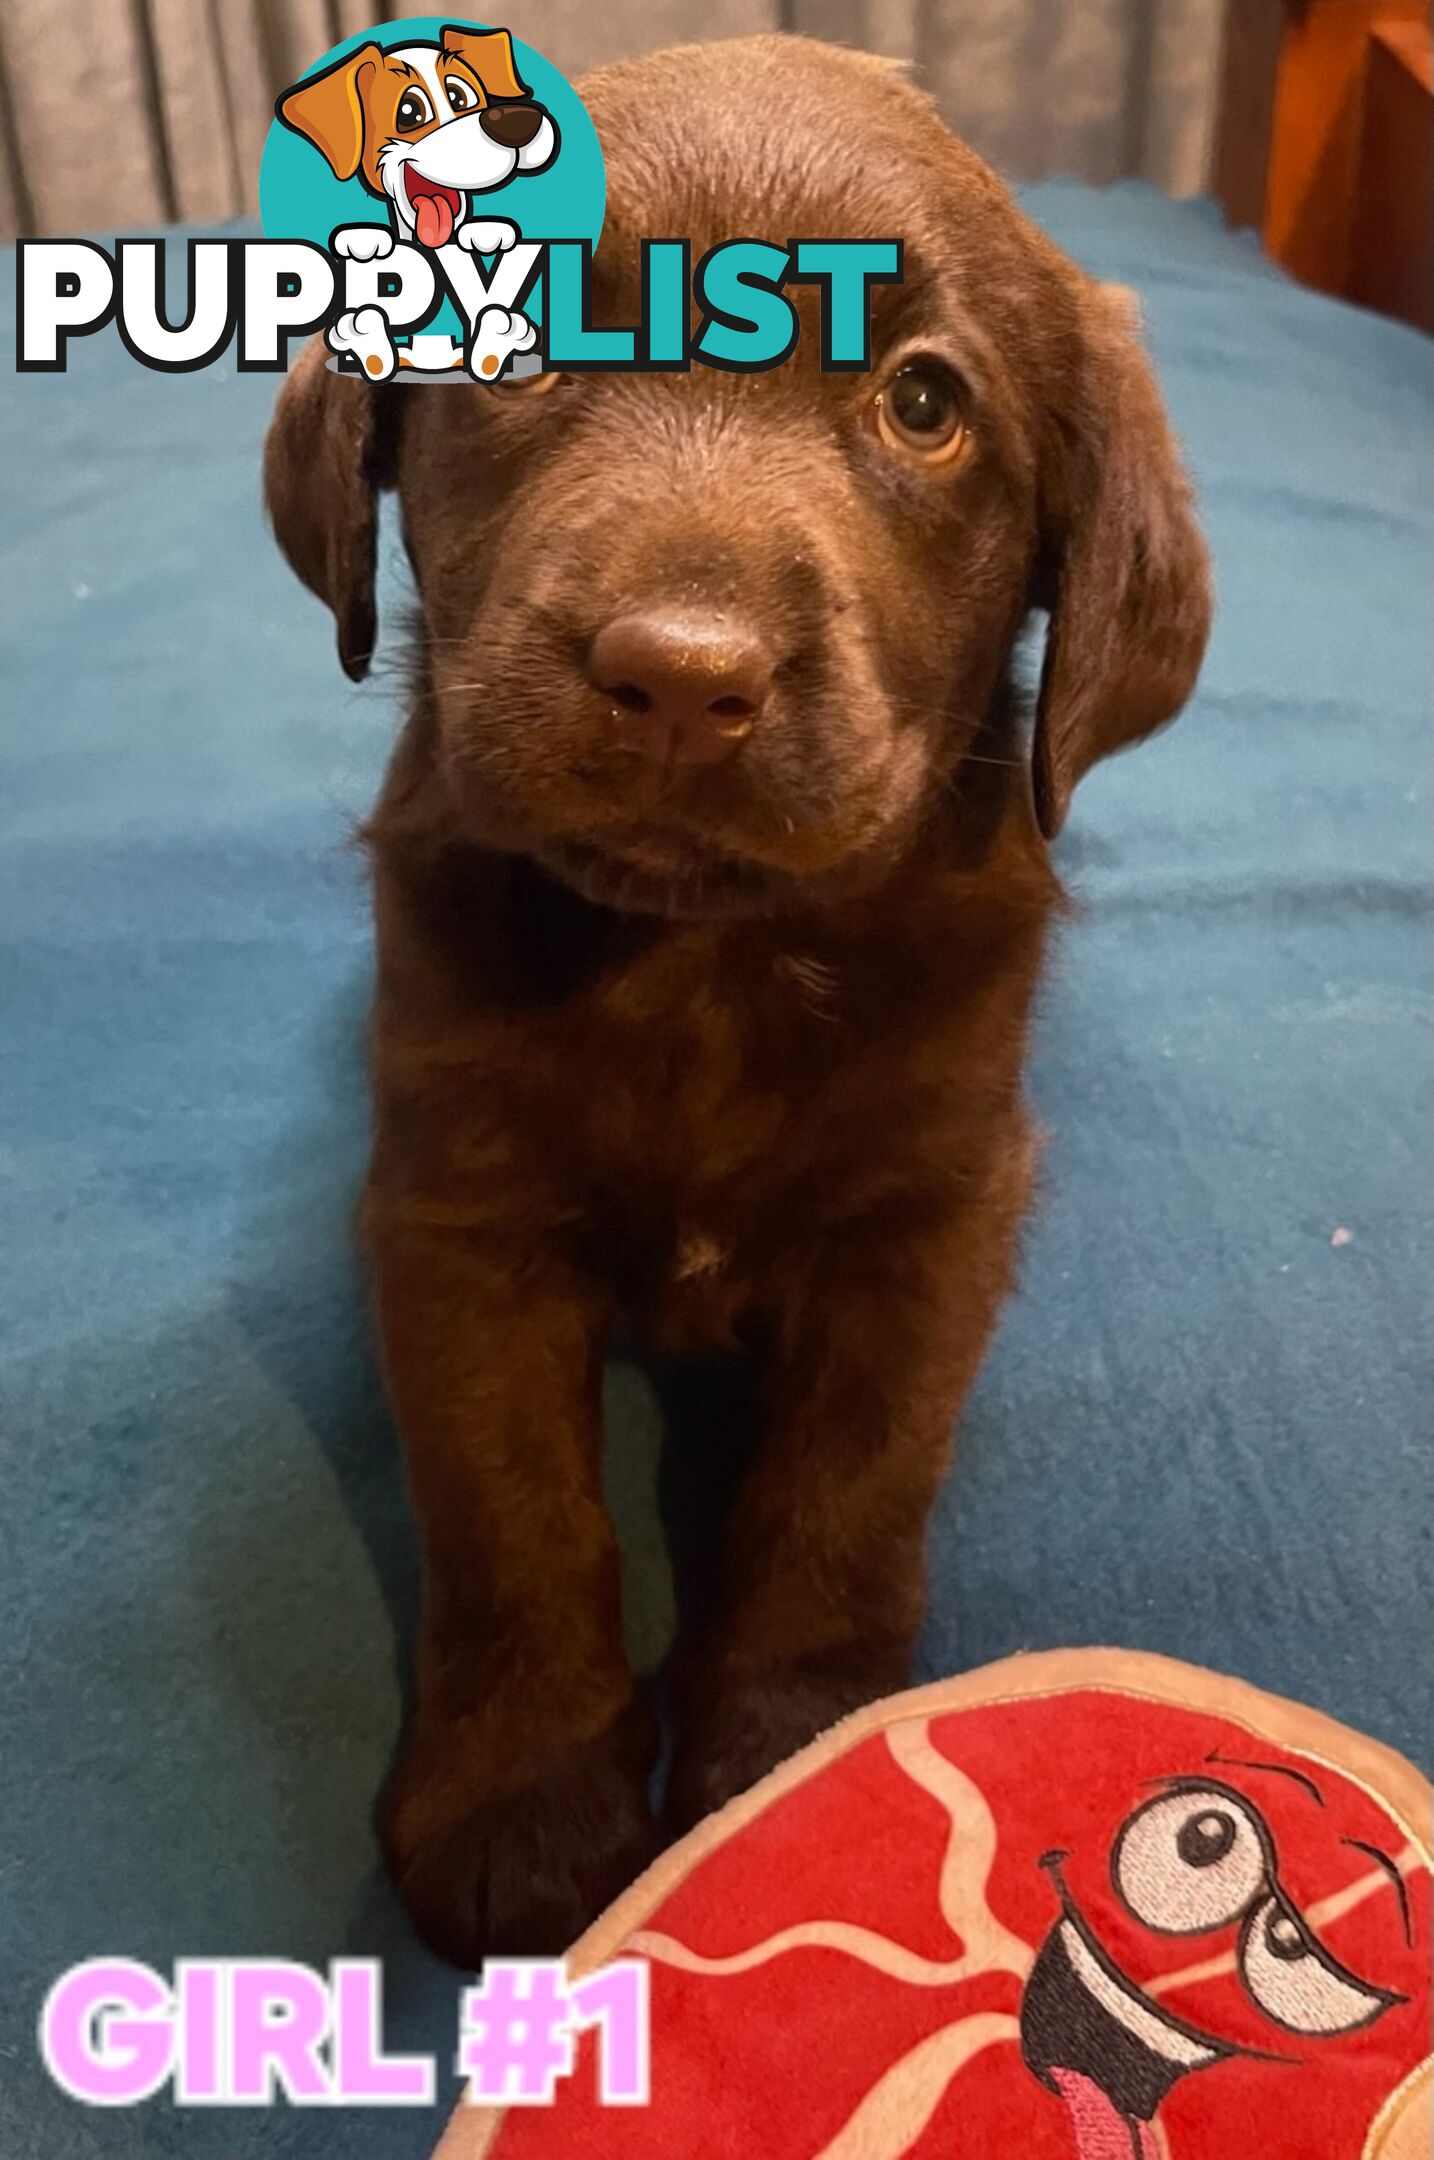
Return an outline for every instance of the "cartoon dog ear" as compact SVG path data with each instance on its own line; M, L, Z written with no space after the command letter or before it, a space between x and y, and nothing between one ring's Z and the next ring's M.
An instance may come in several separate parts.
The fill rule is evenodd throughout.
M264 458L264 498L278 543L298 577L330 607L336 621L339 658L346 674L356 683L367 675L376 639L375 581L379 489L394 485L399 408L388 390L329 370L327 350L321 338L307 346L284 381L266 439Z
M511 35L506 28L477 33L458 26L447 26L440 32L441 49L458 53L471 68L487 93L497 99L527 99L532 94L517 74Z
M1060 445L1044 504L1044 591L1037 596L1051 611L1033 743L1033 775L1037 818L1048 839L1060 830L1079 777L1097 760L1144 737L1177 713L1193 688L1208 638L1213 606L1206 548L1194 516L1190 489L1148 360L1134 333L1139 313L1122 290L1088 285L1083 294L1086 322L1073 403L1060 415Z
M382 50L371 42L319 74L302 81L281 94L274 108L279 119L314 144L341 182L352 178L360 166L364 139L365 94L374 71L382 64Z

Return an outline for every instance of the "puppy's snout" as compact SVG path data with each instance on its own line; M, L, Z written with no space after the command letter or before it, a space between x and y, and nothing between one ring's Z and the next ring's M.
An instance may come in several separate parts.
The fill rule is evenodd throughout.
M533 103L510 103L483 108L480 114L480 123L485 133L494 141L503 147L516 150L526 146L537 134L545 116L543 108Z
M623 739L656 762L695 765L716 763L730 755L752 730L771 690L773 667L770 652L754 632L713 615L651 609L614 618L599 631L588 652L587 671L592 684L616 707Z

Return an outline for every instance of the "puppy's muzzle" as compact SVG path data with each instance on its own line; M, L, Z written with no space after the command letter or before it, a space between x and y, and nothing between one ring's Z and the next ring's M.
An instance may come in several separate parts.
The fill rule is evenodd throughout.
M536 136L546 115L542 107L533 103L504 103L483 108L479 116L482 129L495 142L506 149L517 150L523 148Z

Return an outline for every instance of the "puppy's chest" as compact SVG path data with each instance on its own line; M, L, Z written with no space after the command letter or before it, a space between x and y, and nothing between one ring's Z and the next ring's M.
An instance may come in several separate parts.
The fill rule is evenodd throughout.
M585 1092L580 1128L590 1167L598 1180L635 1193L644 1184L711 1191L756 1170L773 1179L783 1147L832 1062L831 1022L820 1022L782 996L782 977L733 990L704 977L669 979L658 969L621 980L595 999L576 1030L573 1055L586 1058L597 1084Z
M381 1000L376 1036L376 1130L370 1189L392 1203L509 1236L565 1238L613 1279L634 1309L702 1311L705 1332L796 1256L902 1191L924 1193L975 1172L1017 1110L1021 1044L1039 945L1039 926L1004 935L999 924L978 923L967 936L929 934L865 936L822 950L758 933L664 933L574 967L491 967L460 1024L405 1040L400 999Z
M638 977L596 1001L583 1026L592 1079L575 1132L574 1173L583 1181L595 1256L650 1339L675 1349L728 1338L753 1288L786 1237L793 1203L827 1149L821 1105L845 1065L837 1020L794 997L783 969L771 983L745 981L734 993L709 980L681 985Z
M710 1271L710 1248L819 1188L836 1191L879 1159L889 1163L959 1143L961 1070L983 1059L979 1002L925 979L905 981L890 954L837 959L783 946L734 966L684 970L680 955L609 982L578 1014L561 1063L583 1081L573 1133L577 1171L618 1210L672 1219L679 1268L696 1279Z

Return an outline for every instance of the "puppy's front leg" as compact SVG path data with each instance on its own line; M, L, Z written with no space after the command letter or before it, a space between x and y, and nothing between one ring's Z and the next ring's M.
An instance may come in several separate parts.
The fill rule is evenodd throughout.
M492 1952L537 1953L563 1949L650 1858L652 1834L645 1791L654 1745L621 1644L618 1555L599 1487L601 1350L608 1316L599 1292L555 1257L459 1226L408 1218L402 1202L371 1198L368 1218L387 1386L406 1448L426 1572L415 1713L380 1812L389 1869L416 1928L434 1950L465 1966Z
M1028 1191L1033 1150L1020 1133L977 1194L955 1204L930 1196L836 1230L816 1255L796 1255L772 1291L772 1342L764 1378L769 1422L755 1464L740 1488L726 1535L723 1584L715 1621L683 1674L679 1690L680 1729L667 1810L675 1827L684 1827L719 1806L848 1712L907 1683L912 1642L925 1604L925 1524L949 1457L952 1430L1010 1280L1016 1235Z

